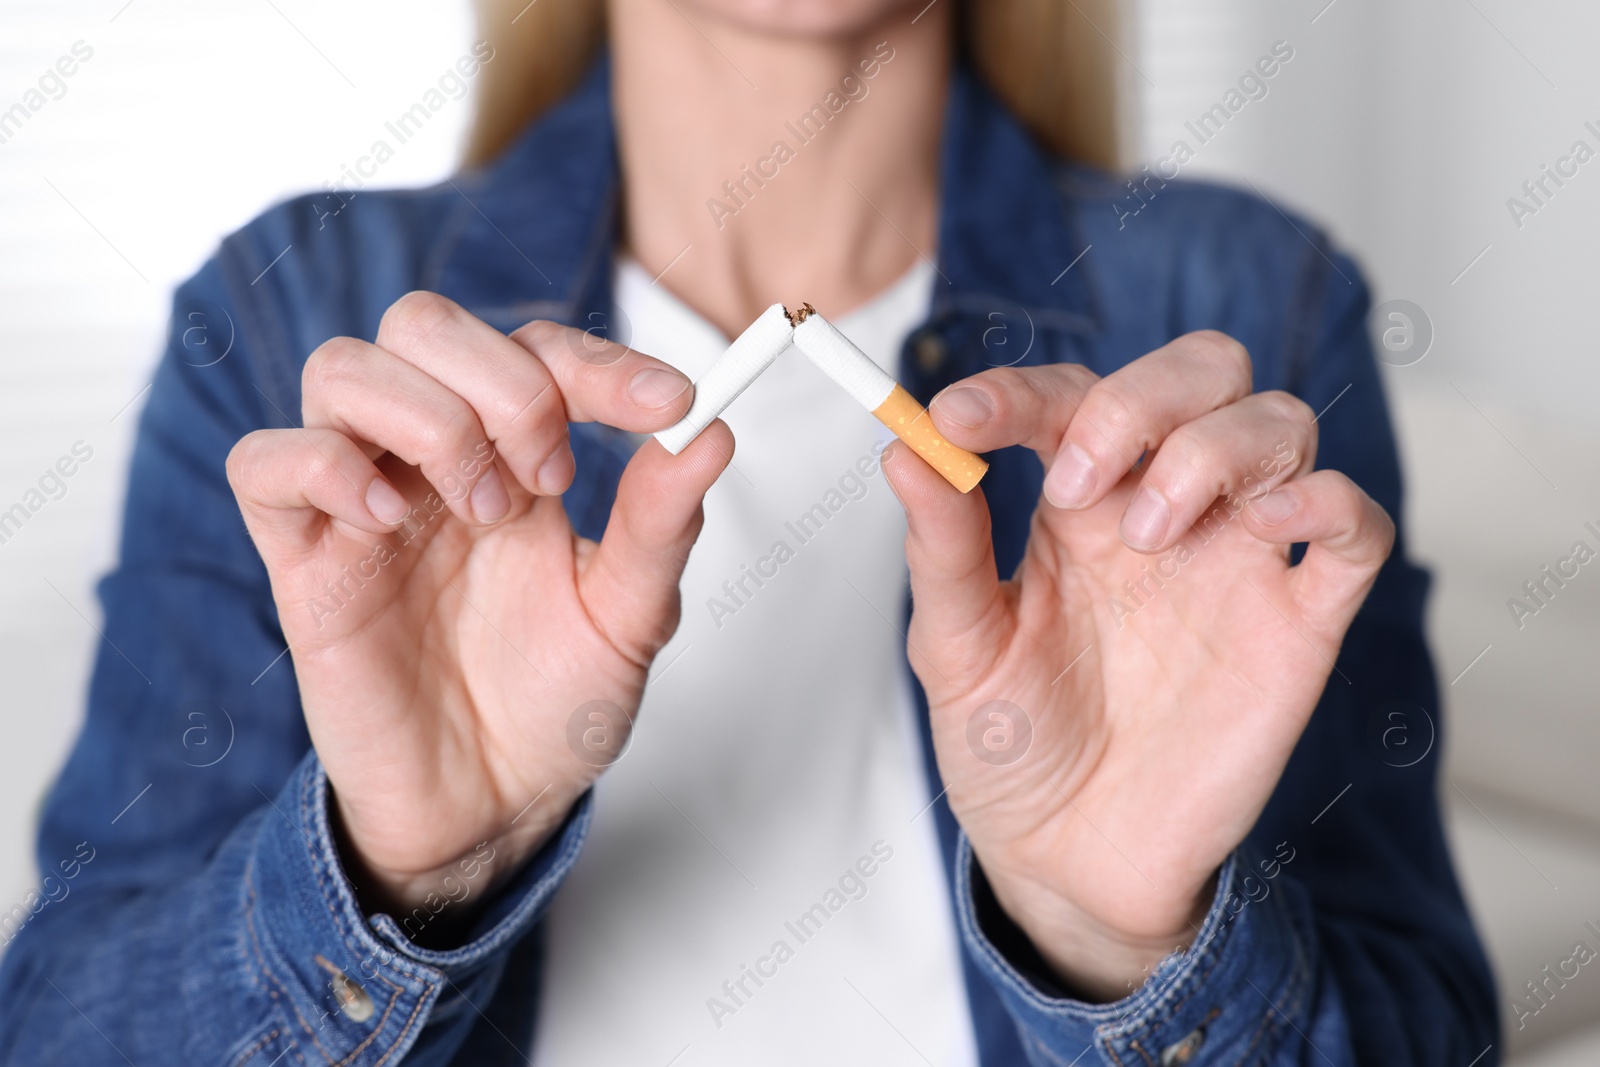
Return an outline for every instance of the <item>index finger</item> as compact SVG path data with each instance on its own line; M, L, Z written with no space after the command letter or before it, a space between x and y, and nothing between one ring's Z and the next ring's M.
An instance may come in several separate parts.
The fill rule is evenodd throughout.
M602 358L580 359L577 352L594 348L594 336L549 322L530 323L509 338L444 296L418 291L401 298L383 316L376 343L427 373L470 404L512 475L533 493L561 492L571 475L572 459L567 443L569 421L597 421L638 433L652 432L678 420L692 396L689 380L667 364L618 345L600 341Z
M547 370L560 392L568 422L599 422L635 433L653 433L678 421L689 409L693 395L689 378L667 363L617 343L553 322L538 319L511 333L510 340L537 359Z
M1251 394L1251 360L1241 344L1216 331L1200 331L1182 336L1097 381L1087 369L1068 364L989 371L948 388L930 406L942 430L956 443L979 452L1022 443L1038 452L1047 470L1043 493L1057 507L1080 509L1096 505L1146 453L1155 449L1176 428ZM963 422L961 404L952 394L975 388L988 405L987 416ZM972 414L984 416L981 403L970 405Z

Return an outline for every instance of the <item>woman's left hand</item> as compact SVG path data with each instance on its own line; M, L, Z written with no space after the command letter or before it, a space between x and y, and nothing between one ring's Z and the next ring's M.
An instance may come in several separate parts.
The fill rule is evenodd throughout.
M1251 361L1241 345L1220 333L1188 334L1101 380L1077 364L991 370L947 388L930 407L937 426L954 443L980 453L1020 443L1038 453L1047 473L1023 562L1009 582L997 577L987 508L980 491L962 496L897 443L884 467L908 514L907 548L914 605L908 637L910 661L929 697L936 753L951 804L1002 907L1079 996L1107 1002L1127 994L1163 956L1190 942L1211 901L1218 867L1255 824L1329 679L1344 634L1391 548L1394 527L1384 511L1341 473L1313 470L1317 431L1311 409L1286 393L1251 394ZM1310 542L1302 563L1289 566L1289 546Z

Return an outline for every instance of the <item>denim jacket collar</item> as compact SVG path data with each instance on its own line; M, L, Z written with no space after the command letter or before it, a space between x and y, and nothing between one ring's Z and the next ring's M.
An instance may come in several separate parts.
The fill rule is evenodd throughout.
M604 332L610 309L612 255L617 241L619 174L612 113L609 57L602 55L576 91L537 122L491 166L456 179L465 200L456 234L442 246L433 287L507 331L533 318L547 318ZM1098 323L1087 271L1066 269L1086 247L1073 230L1058 179L1063 166L1045 153L967 68L958 65L951 79L940 158L939 272L929 320L934 324L961 318L1009 322L1018 314L1032 331L1092 334ZM973 346L958 346L955 355L976 365L949 367L952 373L982 369Z

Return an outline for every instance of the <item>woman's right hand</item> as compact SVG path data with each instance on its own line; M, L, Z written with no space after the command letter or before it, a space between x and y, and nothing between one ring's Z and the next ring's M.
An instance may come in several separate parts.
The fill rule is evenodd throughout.
M256 430L234 447L226 467L244 519L269 572L311 736L331 783L344 858L368 908L401 913L419 905L482 842L492 846L489 881L504 881L560 825L573 803L623 748L654 656L677 628L681 572L703 520L702 497L732 458L732 433L718 420L676 458L649 439L626 466L603 539L597 544L574 534L559 497L575 475L567 423L593 420L641 434L663 429L686 413L693 393L688 379L660 361L550 322L534 322L507 337L440 295L416 291L388 308L374 345L344 336L313 352L303 374L303 429Z

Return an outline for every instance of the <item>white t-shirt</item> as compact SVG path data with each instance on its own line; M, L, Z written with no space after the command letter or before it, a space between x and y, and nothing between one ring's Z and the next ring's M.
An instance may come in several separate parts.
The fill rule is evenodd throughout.
M889 433L792 347L724 415L738 441L733 463L705 498L706 523L685 570L681 628L655 661L630 748L597 784L595 818L584 852L553 905L534 1063L555 1067L868 1064L973 1065L976 1057L947 882L941 864L903 660L904 517L876 462ZM615 301L631 345L699 378L728 345L728 338L625 258L616 270ZM834 324L891 374L906 336L927 315L934 271L921 262L888 290Z

